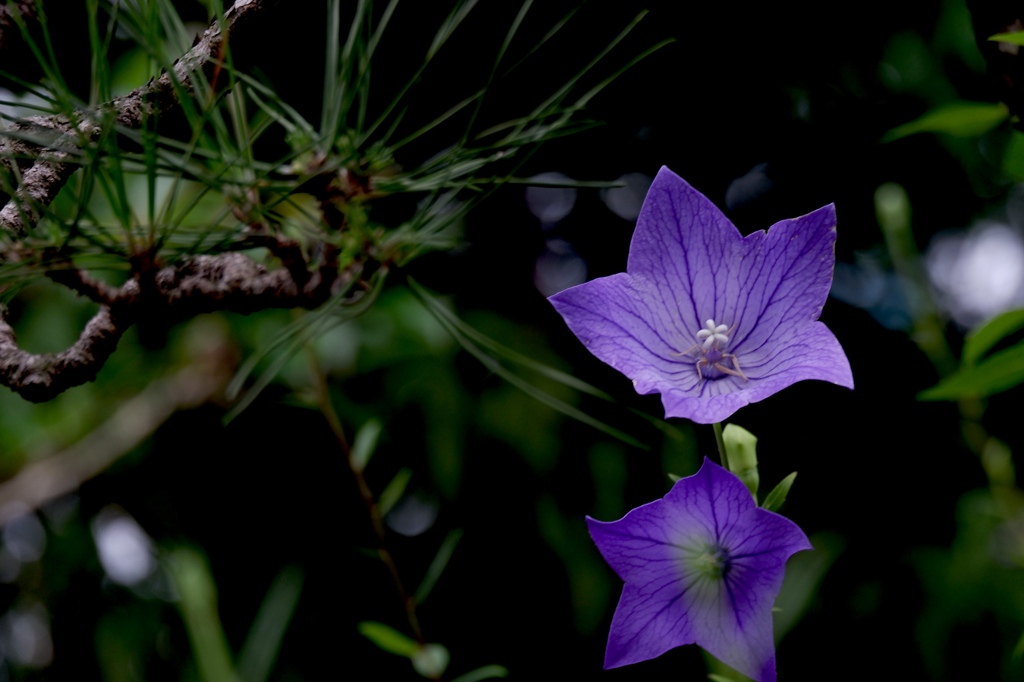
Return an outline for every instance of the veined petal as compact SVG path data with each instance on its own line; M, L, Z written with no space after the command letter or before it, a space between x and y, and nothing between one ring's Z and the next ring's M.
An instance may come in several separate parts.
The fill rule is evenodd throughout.
M662 167L651 186L641 210L631 243L626 271L636 278L651 282L654 287L665 292L664 298L670 302L688 338L705 325L705 321L711 318L721 324L732 325L731 310L726 308L730 288L723 268L741 256L743 251L743 237L714 204L667 168Z
M828 296L834 268L834 247L836 236L835 206L829 205L801 217L776 223L766 232L755 232L745 239L754 241L754 248L745 254L735 275L741 282L741 294L736 297L739 315L744 319L744 328L734 335L734 350L748 352L769 343L781 331L801 328L817 320Z
M660 391L667 381L693 387L697 382L692 360L680 354L696 343L695 330L687 330L678 321L671 301L661 296L664 292L647 281L635 278L625 272L568 289L553 296L549 299L566 321L569 327L594 355L632 379L636 390L642 394Z
M818 379L853 388L850 365L836 338L817 320L829 292L834 267L835 209L830 205L744 237L710 201L665 167L661 169L648 193L633 236L626 273L594 280L559 293L549 298L569 326L595 356L629 376L639 394L661 392L667 417L684 417L703 423L722 421L743 406L763 399L799 380Z
M685 417L699 423L722 422L745 405L762 400L799 381L807 379L819 379L852 389L853 381L849 363L835 336L821 322L815 322L797 335L778 338L777 343L752 353L743 353L743 370L749 378L748 382L722 380L713 382L707 381L696 391L663 383L660 388L666 417Z
M755 506L745 486L732 474L706 459L698 474L679 480L666 497L633 510L620 520L606 523L587 518L589 530L601 553L626 584L613 618L604 665L607 669L654 658L679 645L696 643L739 671L762 682L775 681L775 661L770 610L780 588L786 560L797 551L811 548L805 534L791 521ZM709 551L725 560L721 573L709 572L703 560Z

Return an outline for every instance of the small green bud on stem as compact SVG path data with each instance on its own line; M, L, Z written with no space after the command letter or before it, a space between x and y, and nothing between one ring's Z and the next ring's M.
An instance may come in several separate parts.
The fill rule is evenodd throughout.
M756 448L757 438L747 430L734 424L727 424L724 428L722 434L725 447L728 454L728 466L731 472L741 480L755 499L759 484L758 461L757 463Z

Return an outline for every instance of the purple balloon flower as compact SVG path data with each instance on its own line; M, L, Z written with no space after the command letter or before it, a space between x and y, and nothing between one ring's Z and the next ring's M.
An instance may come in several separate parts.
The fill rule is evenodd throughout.
M793 521L756 506L748 490L736 476L706 459L697 474L679 480L665 497L632 510L618 521L602 522L587 518L590 534L606 561L626 583L611 624L604 665L606 669L652 659L677 646L696 643L728 665L759 682L776 682L771 610L780 589L786 560L797 551L812 549L807 537Z
M595 356L631 378L638 394L661 393L666 417L684 417L700 423L722 422L742 406L765 398L798 381L817 378L850 388L854 387L849 362L835 337L818 319L830 289L834 267L835 213L833 204L744 237L709 200L664 166L648 191L631 243L626 272L590 281L555 294L549 299L576 335Z

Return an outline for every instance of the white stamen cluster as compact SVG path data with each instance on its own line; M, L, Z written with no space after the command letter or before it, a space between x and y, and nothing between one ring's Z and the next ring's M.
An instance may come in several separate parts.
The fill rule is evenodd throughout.
M701 368L713 368L722 374L731 375L747 381L748 379L741 369L739 360L735 354L726 351L725 347L729 342L730 326L723 324L717 326L713 318L705 321L705 328L699 330L696 334L697 343L685 352L671 354L675 356L687 356L697 350L699 356L694 363L699 382L707 378Z
M723 324L716 327L714 319L708 319L705 323L706 328L699 330L696 334L698 341L702 341L704 350L709 350L719 344L727 344L729 340L727 334L728 330L728 326Z

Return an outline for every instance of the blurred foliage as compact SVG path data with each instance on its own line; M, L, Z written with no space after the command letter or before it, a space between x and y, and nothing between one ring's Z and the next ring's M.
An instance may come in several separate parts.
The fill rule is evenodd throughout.
M1002 342L1008 337L1024 328L1024 310L1012 310L999 315L968 334L965 340L960 369L937 385L921 393L920 397L925 400L954 399L965 397L981 397L1010 389L1024 382L1024 344L1018 343L986 355L989 350Z
M469 682L506 676L647 679L705 665L691 647L613 674L599 669L619 582L589 542L583 516L609 520L666 492L665 471L687 476L715 446L711 434L661 419L657 398L634 396L628 383L580 349L533 285L539 255L553 239L572 245L592 277L621 271L633 225L609 211L596 188L580 181L576 208L558 225L544 225L525 208L520 182L552 169L608 187L629 172L652 174L663 162L701 186L747 230L836 201L840 215L838 256L862 291L826 305L825 317L850 355L858 386L852 397L802 384L739 414L758 439L759 477L778 486L764 500L806 528L817 550L793 557L777 607L780 674L791 680L886 673L907 679L1020 679L1024 635L1024 574L1018 478L1021 312L1009 311L964 334L933 289L922 253L934 236L994 215L1023 228L1007 205L1024 173L1024 136L987 86L967 7L947 0L921 9L873 3L852 11L823 8L821 40L777 7L752 8L738 27L734 9L654 3L644 24L615 3L457 4L450 14L394 3L333 3L302 44L267 38L279 71L234 75L233 92L188 113L193 139L136 130L130 152L108 137L89 150L92 172L76 175L33 240L71 243L81 265L114 281L125 275L131 240L158 245L164 257L234 248L242 241L235 209L244 209L307 245L325 236L353 254L367 240L395 266L357 307L203 316L162 330L130 332L97 380L37 406L0 391L0 471L8 482L70 449L83 459L98 447L87 438L126 406L148 415L145 389L197 365L212 352L234 375L234 400L217 397L136 423L107 467L38 509L10 509L0 537L0 679L297 680L336 674ZM12 83L0 102L7 117L99 103L143 83L177 58L219 6L204 3L120 3L121 32L111 31L112 4L90 1L88 21L50 15L53 55L43 43L39 82ZM42 279L35 262L2 271L20 342L37 353L62 349L74 340L95 307ZM386 196L324 207L302 185L317 172L343 169L377 177ZM132 584L113 579L102 537L114 537L157 567ZM356 479L364 479L406 597L397 592ZM323 229L324 214L338 208L357 229L344 236ZM301 91L295 72L324 77L313 96ZM680 40L650 61L635 63L668 34ZM896 310L906 329L879 325L882 310ZM837 665L836 641L859 654ZM98 523L111 514L134 525ZM711 674L736 679L710 661ZM422 639L408 618L413 604Z

